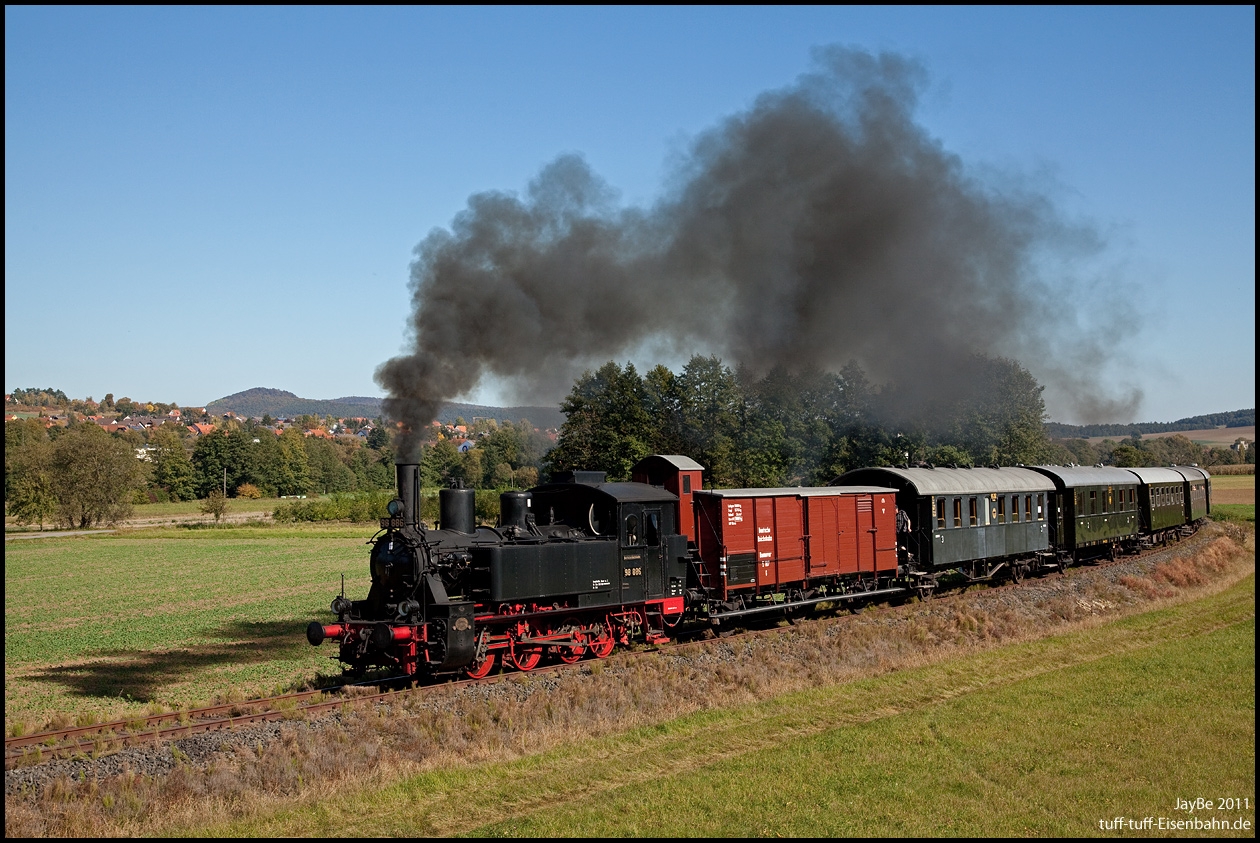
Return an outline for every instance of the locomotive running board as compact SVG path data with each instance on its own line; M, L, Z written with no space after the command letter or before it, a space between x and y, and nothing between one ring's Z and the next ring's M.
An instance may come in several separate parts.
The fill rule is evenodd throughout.
M710 622L719 622L724 619L751 615L813 605L825 602L835 602L902 593L908 592L908 588L896 587L862 592L855 592L839 595L830 595L799 601L769 604L771 605L722 612L717 614L710 613L709 618Z

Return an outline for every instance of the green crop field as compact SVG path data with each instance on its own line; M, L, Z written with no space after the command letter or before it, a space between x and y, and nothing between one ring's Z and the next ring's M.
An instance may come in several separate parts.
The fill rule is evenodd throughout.
M1212 835L1255 836L1255 579L1251 576L1216 596L1062 635L943 660L930 666L783 696L757 704L700 713L605 738L583 740L507 763L455 765L386 786L337 791L314 804L292 805L230 824L184 828L183 833L235 836L656 836L660 837L795 836L1089 836L1109 833L1098 824L1116 817L1193 820L1176 800L1230 797L1248 799L1247 808L1196 812L1198 820L1248 821L1249 829L1216 829Z
M72 720L124 717L149 709L195 704L232 695L254 696L306 681L333 670L329 648L313 648L305 641L304 628L314 618L332 618L328 606L345 572L347 593L365 595L368 586L365 541L372 527L339 525L278 528L157 529L102 536L11 541L5 547L5 732L41 727L54 715Z

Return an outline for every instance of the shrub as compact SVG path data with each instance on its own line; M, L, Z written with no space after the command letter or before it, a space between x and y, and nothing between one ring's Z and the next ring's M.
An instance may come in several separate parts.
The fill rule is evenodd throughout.
M251 483L243 483L236 489L236 496L239 498L254 499L258 499L262 497L262 492L257 486Z
M359 493L337 493L325 498L296 501L279 505L273 513L274 520L282 522L348 521L358 523L369 523L387 516L387 504L393 497L393 492L386 489Z

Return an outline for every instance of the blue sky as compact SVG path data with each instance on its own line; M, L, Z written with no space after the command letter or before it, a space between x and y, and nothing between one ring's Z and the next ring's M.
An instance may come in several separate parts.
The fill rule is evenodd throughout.
M5 385L198 404L253 386L283 388L311 398L381 394L372 372L406 345L411 251L431 229L448 225L474 192L523 189L540 168L564 152L579 152L629 205L650 205L692 138L809 69L811 49L828 44L895 51L920 61L931 76L918 113L921 123L979 177L1034 186L1064 213L1101 231L1108 245L1079 271L1100 288L1125 289L1137 322L1124 371L1106 375L1144 390L1137 420L1164 420L1255 405L1255 8L1070 8L183 9L6 7ZM1089 322L1104 297L1066 303ZM490 403L498 396L489 384L470 398Z

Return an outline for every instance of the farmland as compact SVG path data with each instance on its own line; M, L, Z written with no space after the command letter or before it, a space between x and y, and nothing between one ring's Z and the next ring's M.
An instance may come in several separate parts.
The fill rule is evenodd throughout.
M332 721L296 722L265 744L246 743L194 768L178 763L167 776L109 778L5 800L9 834L377 835L712 835L1090 833L1099 817L1154 812L1183 789L1254 789L1254 553L1250 531L1217 526L1181 548L1160 552L1169 560L1153 571L1084 568L1008 590L985 590L904 607L874 608L855 617L806 621L733 645L720 638L678 655L612 659L557 676L520 676L486 689L446 689ZM326 609L327 581L363 568L360 529L268 527L152 531L120 537L31 542L58 552L23 546L5 584L26 603L118 605L96 639L82 618L70 617L64 637L26 610L27 644L8 636L7 704L92 714L102 706L143 708L118 693L170 702L265 690L315 674L323 661L300 639L303 620ZM97 587L64 573L45 586L38 574L71 559L100 578ZM131 616L134 640L124 638L113 619ZM202 583L178 585L198 569Z
M5 548L5 731L36 728L53 718L68 721L132 716L151 707L190 705L233 694L258 695L306 681L329 668L328 654L307 646L302 631L311 618L328 616L328 604L345 572L348 591L366 592L363 544L368 527L236 527L198 530L156 529L90 537L8 542Z
M1226 505L1245 504L1255 505L1255 475L1221 475L1212 477L1212 505L1222 504Z
M1255 424L1250 426L1209 428L1194 430L1143 434L1143 439L1154 439L1175 436L1182 436L1200 445L1225 448L1231 446L1239 438L1244 438L1250 441L1255 442ZM1107 439L1118 441L1124 437L1118 436L1105 437L1099 436L1086 439L1092 444L1100 444Z

